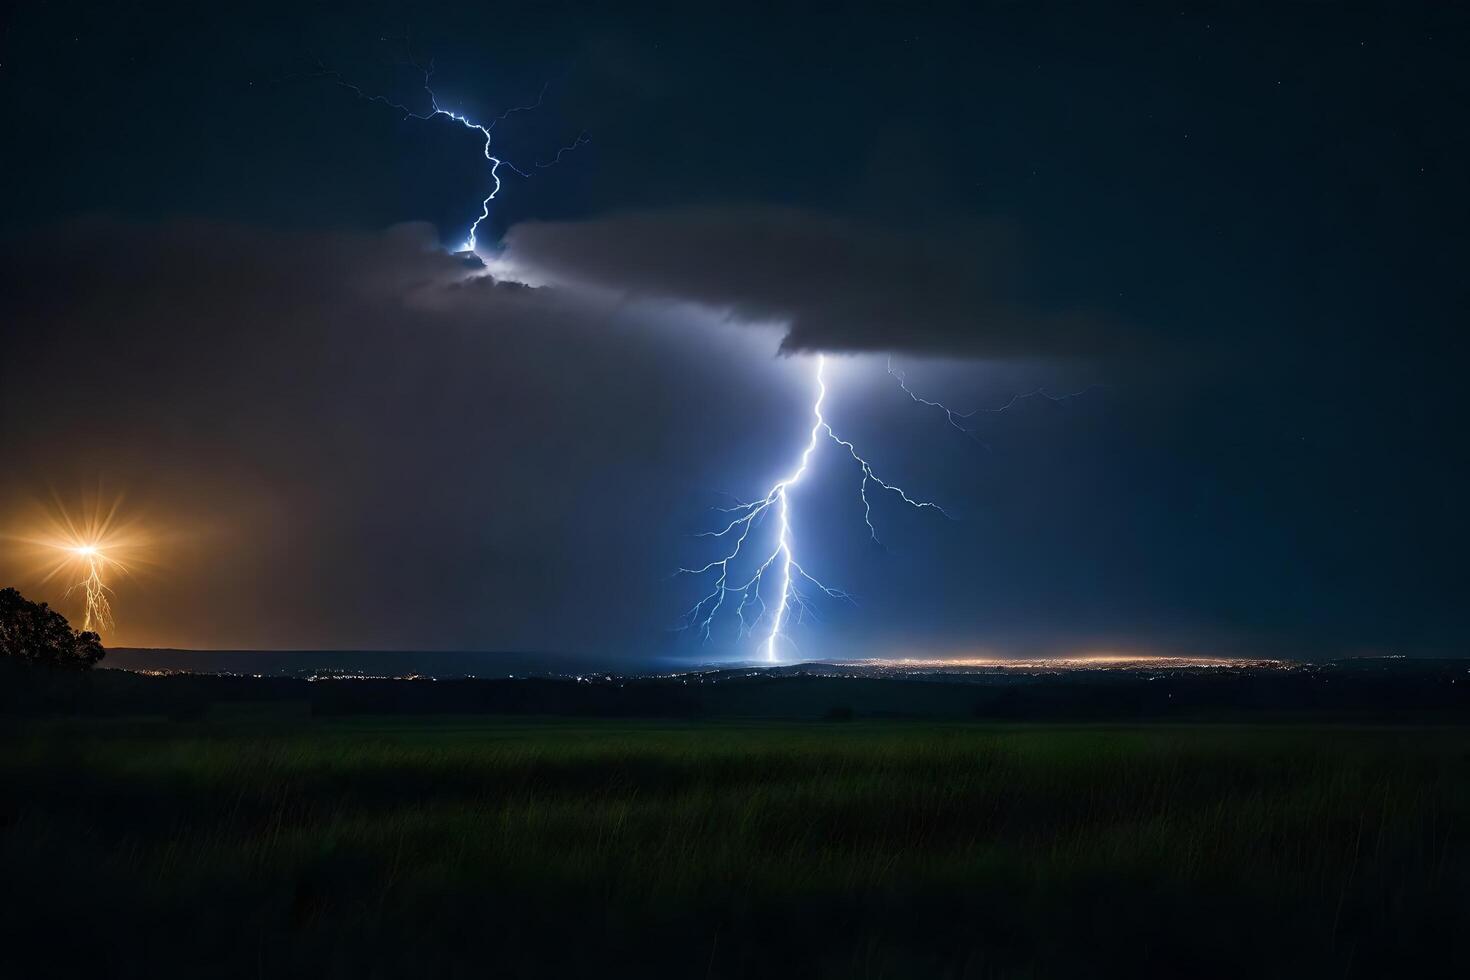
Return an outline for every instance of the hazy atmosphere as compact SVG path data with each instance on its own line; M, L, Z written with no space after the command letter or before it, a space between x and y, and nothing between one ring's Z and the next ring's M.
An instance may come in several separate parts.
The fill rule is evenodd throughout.
M1462 338L1470 305L1470 11L1450 3L787 2L126 3L35 1L0 17L0 188L0 975L24 978L505 978L1335 980L1470 977L1470 637L1463 594L1470 462Z
M760 497L795 461L809 430L813 355L828 353L828 417L883 479L943 508L951 519L872 493L877 545L864 525L858 464L828 443L790 501L804 569L855 600L814 603L789 652L821 656L1122 650L1273 654L1449 653L1465 640L1453 595L1467 535L1459 491L1466 467L1454 340L1464 313L1464 78L1449 8L1092 11L1003 5L971 21L951 13L783 12L779 29L749 5L604 16L589 9L451 7L414 11L315 8L79 10L23 7L5 27L0 81L11 116L3 231L6 356L0 360L0 512L15 529L38 507L115 496L157 545L115 588L116 644L188 647L502 649L740 659L756 644L721 619L706 639L678 628L701 584L672 572L710 560L711 508ZM477 235L481 262L455 254L487 188L480 135L452 122L411 118L370 96L429 110L412 58L434 62L433 95L454 111L498 117L493 146L511 165ZM13 548L0 571L66 609L65 582L40 583ZM909 393L973 415L957 425Z

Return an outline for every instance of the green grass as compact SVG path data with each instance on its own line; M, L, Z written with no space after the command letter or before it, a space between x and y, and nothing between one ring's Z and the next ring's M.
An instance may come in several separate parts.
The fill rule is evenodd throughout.
M234 723L31 724L8 732L0 770L0 919L8 933L0 959L24 960L28 977L90 965L106 976L775 976L1369 976L1463 971L1470 914L1470 733L1462 730L1203 726L1093 727L900 724L705 725L455 721L303 722L288 728Z

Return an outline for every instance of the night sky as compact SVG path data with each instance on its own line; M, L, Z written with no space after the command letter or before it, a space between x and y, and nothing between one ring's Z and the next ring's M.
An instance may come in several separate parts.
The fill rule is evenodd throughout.
M673 570L710 560L714 507L760 494L791 467L810 430L814 352L827 353L830 419L885 478L945 507L953 520L872 495L881 547L867 537L855 465L828 444L791 500L803 565L857 601L823 601L790 637L810 657L1115 651L1310 656L1464 653L1467 453L1462 333L1467 307L1470 17L1450 4L1149 4L805 5L413 4L123 5L29 4L0 25L0 95L6 108L0 247L0 531L19 528L37 499L117 492L158 541L151 562L117 585L118 646L526 650L710 660L754 654L726 622L708 643L673 628L702 590ZM491 271L455 254L488 184L479 136L443 119L424 123L355 96L324 71L427 111L410 57L435 62L434 90L442 105L481 119L545 97L496 125L494 149L533 176L508 174L478 237ZM968 436L907 395L886 371L890 358L915 392L960 410L995 408L1041 386L1049 393L974 416ZM74 612L61 583L41 584L0 541L0 581ZM587 143L538 168L585 132Z

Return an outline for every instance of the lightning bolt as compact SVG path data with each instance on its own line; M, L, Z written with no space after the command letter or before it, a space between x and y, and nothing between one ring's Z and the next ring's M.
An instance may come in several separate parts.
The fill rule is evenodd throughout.
M798 623L815 612L810 602L818 594L837 600L855 601L849 593L828 585L811 574L799 561L792 525L789 492L808 474L815 454L824 441L837 447L860 468L859 495L864 507L864 520L872 540L881 544L873 521L870 485L895 496L907 506L949 516L938 504L917 498L899 486L881 479L853 442L838 435L822 411L827 394L824 355L815 356L815 396L812 406L812 423L803 449L789 474L777 480L760 498L715 509L729 516L723 527L695 535L729 542L728 550L701 566L679 568L678 574L713 577L712 588L684 615L683 626L695 628L707 641L721 612L732 603L740 637L752 634L759 627L765 632L761 645L766 661L778 661L778 643L791 641L785 630L794 614ZM755 560L753 571L742 579L735 575L735 568L745 554L753 530L768 519L775 520L774 543ZM774 578L774 589L765 586L768 574ZM813 588L815 593L803 590L804 584Z
M538 108L543 104L548 84L544 84L535 102L509 108L485 124L474 121L462 113L447 109L441 106L431 84L434 71L433 60L424 66L410 59L409 63L423 75L422 89L429 99L429 112L418 112L381 94L371 94L338 73L319 66L315 76L329 79L363 100L384 105L402 113L404 118L429 121L442 117L478 134L483 138L482 155L489 165L490 190L482 200L480 211L470 224L466 239L456 251L475 252L477 244L477 233L482 223L489 218L491 200L495 200L502 187L500 168L504 167L524 178L530 178L532 173L493 153L492 148L494 127L513 114ZM572 142L558 149L550 160L534 162L534 168L541 169L555 166L566 153L573 151L591 141L584 131Z
M1053 404L1064 404L1100 386L1095 384L1076 391L1061 395L1052 395L1042 387L1015 394L1005 404L992 408L977 408L967 412L958 412L940 402L921 396L909 387L904 373L896 369L890 357L888 363L888 373L896 382L900 388L914 403L938 410L944 415L948 424L988 450L989 445L980 440L975 430L961 423L983 414L999 414L1004 413L1023 402L1038 397Z
M103 569L115 563L94 546L87 545L71 549L84 563L85 574L67 593L80 586L84 592L85 606L83 630L101 633L114 627L109 598L112 590L105 584L102 575Z

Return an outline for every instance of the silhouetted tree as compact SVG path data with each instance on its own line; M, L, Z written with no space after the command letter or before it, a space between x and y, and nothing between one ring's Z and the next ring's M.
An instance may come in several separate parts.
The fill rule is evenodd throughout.
M14 588L0 589L0 660L32 666L44 666L88 670L105 656L98 633L73 631L64 616L44 603L35 603L26 599Z

